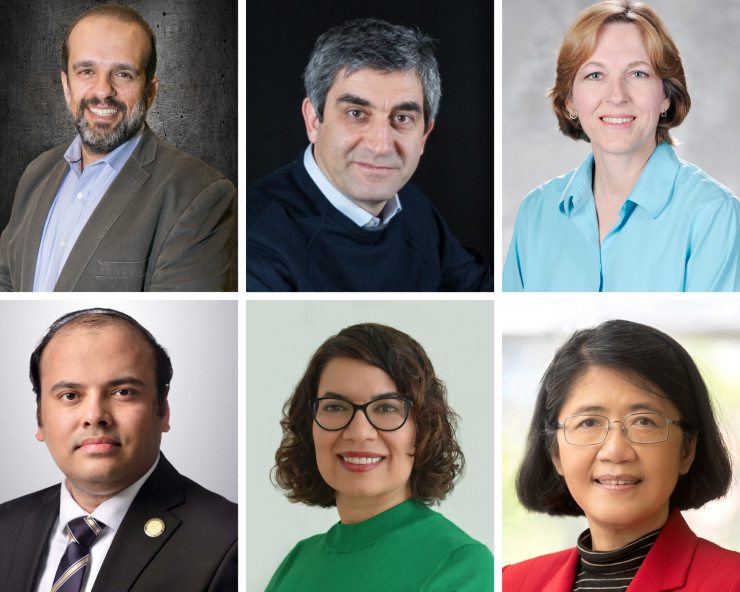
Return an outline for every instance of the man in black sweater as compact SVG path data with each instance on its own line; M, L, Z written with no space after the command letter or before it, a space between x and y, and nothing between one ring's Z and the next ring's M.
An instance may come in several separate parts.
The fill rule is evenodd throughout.
M304 75L306 94L302 109L310 145L295 161L247 188L247 287L248 291L493 291L492 269L479 255L465 249L451 233L438 211L418 189L408 182L416 168L435 121L441 90L439 73L430 38L416 30L374 19L361 19L338 25L319 37Z

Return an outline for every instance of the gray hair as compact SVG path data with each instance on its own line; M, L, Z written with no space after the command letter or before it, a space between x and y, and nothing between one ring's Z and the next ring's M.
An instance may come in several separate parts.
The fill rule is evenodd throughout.
M415 72L421 81L424 98L424 107L425 128L436 118L441 94L441 85L438 64L433 52L434 40L417 29L392 24L379 19L368 18L348 21L329 30L317 39L309 62L303 74L306 93L318 116L319 121L323 121L323 113L327 95L339 72L344 69L346 76L358 70L367 68L387 72Z

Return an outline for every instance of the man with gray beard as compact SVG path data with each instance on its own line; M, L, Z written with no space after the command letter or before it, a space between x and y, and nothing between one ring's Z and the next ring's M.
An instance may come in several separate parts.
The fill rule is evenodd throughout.
M116 5L100 5L80 15L67 29L61 49L62 85L71 117L79 133L73 142L45 152L29 165L19 183L9 223L0 237L0 289L7 291L218 291L228 289L230 277L234 190L233 184L208 165L159 140L144 121L158 89L155 33L136 10Z

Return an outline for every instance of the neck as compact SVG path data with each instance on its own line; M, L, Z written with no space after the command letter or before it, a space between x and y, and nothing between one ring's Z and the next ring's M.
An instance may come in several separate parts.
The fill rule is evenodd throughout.
M643 147L625 154L614 154L606 153L594 145L594 163L593 192L599 228L600 244L609 231L617 221L620 209L637 182L656 146L654 138L650 143L646 143Z
M668 501L665 506L649 520L636 525L618 526L601 523L594 519L588 518L592 541L592 551L610 551L618 549L650 533L663 527L667 521L670 514Z
M113 487L104 491L92 491L88 489L81 488L75 485L67 479L65 479L65 485L76 503L89 514L92 514L99 505L118 494L129 486L123 486Z
M340 518L341 524L355 524L372 518L406 501L412 499L410 484L405 488L377 496L370 496L352 497L337 491L336 494L336 503Z

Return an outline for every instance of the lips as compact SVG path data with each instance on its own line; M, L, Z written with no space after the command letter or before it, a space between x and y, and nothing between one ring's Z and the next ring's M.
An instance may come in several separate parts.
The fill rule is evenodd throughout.
M636 118L635 116L625 115L613 115L608 115L598 117L604 123L610 126L623 127L628 127Z
M96 453L101 453L108 452L121 446L120 443L109 437L101 436L103 437L89 437L82 440L77 448L85 452Z
M632 490L642 482L642 480L634 476L626 474L619 474L615 475L611 474L605 474L598 477L594 480L598 487L611 491L619 492Z
M342 467L351 472L366 472L373 469L382 464L386 457L379 454L366 451L345 451L338 454L337 455Z

